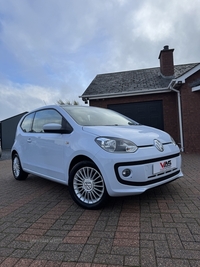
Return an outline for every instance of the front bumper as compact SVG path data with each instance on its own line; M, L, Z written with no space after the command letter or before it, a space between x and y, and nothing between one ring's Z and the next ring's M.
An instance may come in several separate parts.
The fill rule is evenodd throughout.
M112 160L104 159L101 160L102 170L101 170L104 177L108 193L111 196L118 196L135 195L140 194L151 188L153 188L172 181L183 176L181 169L181 157L180 152L176 149L172 149L175 150L162 155L159 153L154 155L150 154L151 156L140 157L139 153L134 156L135 160L130 161L123 158L124 161L119 161L119 157L118 160L114 156ZM160 164L163 168L159 171L155 171L155 166ZM128 176L122 174L128 169Z
M169 179L177 176L180 172L180 153L179 153L165 157L156 158L147 160L130 162L124 163L117 163L114 167L116 176L118 181L123 184L135 186L144 186L149 185ZM174 167L167 167L162 170L158 172L154 172L154 164L159 164L159 163L164 165L165 162L171 162L171 160L175 161ZM123 175L123 171L128 169L130 173L131 174L126 177ZM141 181L141 176L144 177Z

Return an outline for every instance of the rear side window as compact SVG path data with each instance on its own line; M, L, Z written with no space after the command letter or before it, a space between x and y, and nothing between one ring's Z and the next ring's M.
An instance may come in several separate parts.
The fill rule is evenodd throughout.
M24 132L31 132L32 130L32 126L34 115L36 113L32 113L28 115L23 119L23 120L21 124L21 127Z
M63 118L56 110L52 109L48 109L44 110L36 111L33 123L32 131L38 133L44 132L43 129L43 125L50 123L56 123L62 125Z

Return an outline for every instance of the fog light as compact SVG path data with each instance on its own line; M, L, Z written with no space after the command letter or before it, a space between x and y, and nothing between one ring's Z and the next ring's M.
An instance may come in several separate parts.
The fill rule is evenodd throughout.
M131 170L129 169L125 169L122 171L122 175L125 177L126 177L130 176L131 172Z

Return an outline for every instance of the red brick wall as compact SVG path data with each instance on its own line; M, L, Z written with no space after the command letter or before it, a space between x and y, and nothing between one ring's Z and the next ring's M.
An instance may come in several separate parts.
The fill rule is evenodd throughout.
M192 85L195 81L200 80L200 70L193 75L187 79L185 84L181 87L182 112L183 126L184 138L184 142L185 152L191 153L192 152L200 152L200 91L192 92Z
M175 140L178 143L180 143L179 132L178 112L177 101L177 94L173 92L169 93L157 94L148 95L132 96L127 97L111 98L96 100L90 100L90 105L93 106L102 107L106 108L110 104L117 104L124 103L139 102L147 101L162 100L163 102L163 108L164 126L164 130L170 134Z

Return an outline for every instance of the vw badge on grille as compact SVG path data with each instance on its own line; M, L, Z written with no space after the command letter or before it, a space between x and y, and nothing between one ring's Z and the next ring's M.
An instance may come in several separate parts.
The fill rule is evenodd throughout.
M164 150L164 148L162 144L159 140L155 139L154 142L154 146L161 152L165 151Z

